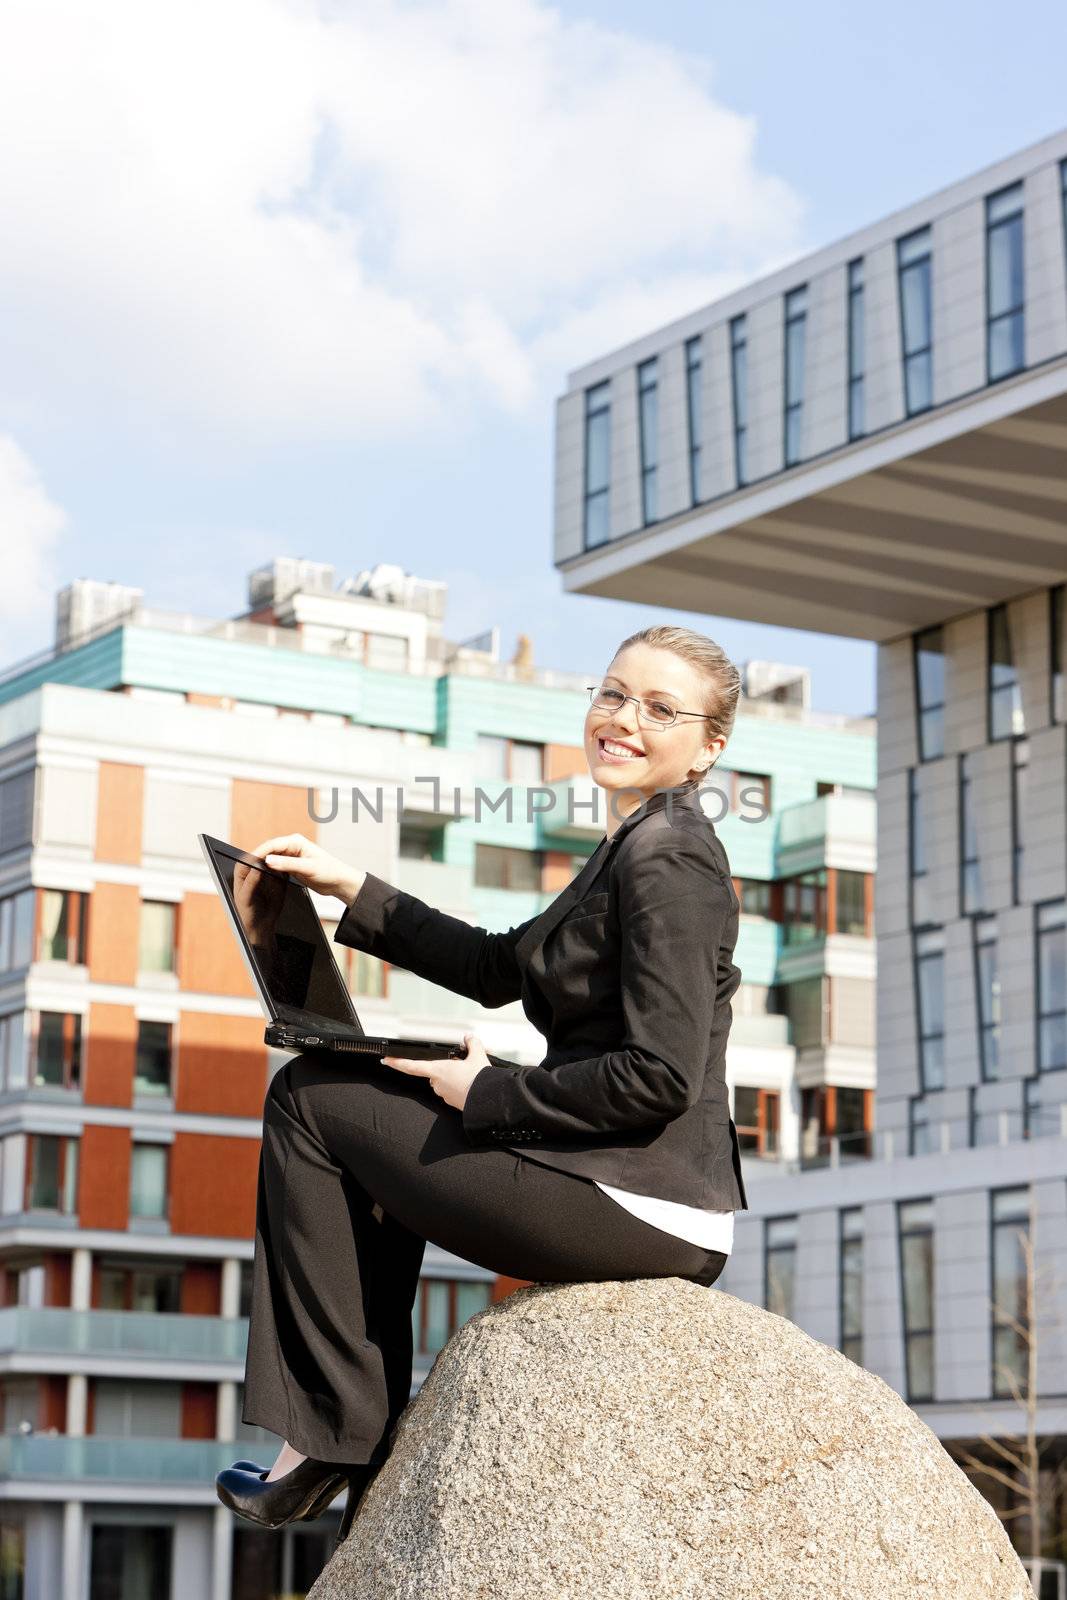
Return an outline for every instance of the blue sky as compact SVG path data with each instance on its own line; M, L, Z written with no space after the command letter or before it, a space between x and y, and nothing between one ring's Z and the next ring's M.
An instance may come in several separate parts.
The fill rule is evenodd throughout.
M563 593L550 561L551 405L570 367L1062 127L1067 8L1042 3L863 6L814 0L808 6L583 0L550 7L531 0L372 0L319 7L306 0L194 0L166 3L12 0L0 24L0 203L7 222L0 271L0 539L10 547L0 605L9 659L50 643L54 588L79 575L136 583L154 605L220 615L244 608L246 572L279 553L333 562L340 577L383 559L450 582L449 634L460 638L499 622L506 654L524 630L541 666L599 671L622 635L664 614ZM769 657L810 665L818 707L861 713L873 707L873 657L867 645L671 612L718 637L736 658Z

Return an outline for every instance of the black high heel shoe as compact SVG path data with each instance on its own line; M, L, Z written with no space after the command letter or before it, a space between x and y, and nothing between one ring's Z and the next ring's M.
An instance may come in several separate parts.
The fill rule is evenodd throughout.
M380 1469L382 1463L370 1463L359 1465L349 1471L347 1497L344 1511L334 1545L334 1553L340 1548L349 1533L359 1505L364 1495Z
M225 1469L216 1476L216 1491L221 1502L246 1519L271 1529L320 1513L343 1488L351 1470L340 1464L306 1459L274 1481L268 1481L257 1471L248 1471L236 1465Z
M343 1480L331 1482L300 1520L314 1520L321 1516L340 1492L343 1485ZM265 1481L270 1468L248 1459L241 1459L232 1463L232 1469L248 1472Z

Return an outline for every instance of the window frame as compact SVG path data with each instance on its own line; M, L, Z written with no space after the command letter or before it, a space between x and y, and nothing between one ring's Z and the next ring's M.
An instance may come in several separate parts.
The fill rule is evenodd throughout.
M659 357L653 356L637 364L635 371L636 376L639 443L639 465L641 485L642 526L647 527L659 520L657 499L659 454Z
M902 1340L905 1394L909 1404L933 1403L936 1393L936 1279L934 1202L931 1195L896 1201L898 1268L901 1303ZM909 1318L904 1241L915 1237L929 1239L929 1293L930 1322L926 1325L912 1325ZM912 1380L911 1350L919 1339L929 1339L930 1393L919 1393ZM905 1222L905 1214L910 1207L929 1207L929 1220L919 1224Z
M730 369L735 479L735 487L740 490L749 483L747 452L748 398L747 313L740 313L729 320Z
M801 430L803 417L809 285L805 282L786 292L783 298L784 325L783 352L783 470L787 470L803 461ZM799 327L799 355L794 352L791 334ZM794 364L799 368L799 399L796 394L798 373L794 371Z
M684 348L685 360L690 502L693 508L701 503L701 475L703 442L703 417L702 413L704 382L703 336L698 334L686 340Z
M611 541L610 521L611 503L611 442L612 380L608 378L586 388L584 392L583 431L583 491L582 544L583 550L597 549ZM592 427L603 418L604 431L605 481L595 486L590 485L590 444ZM595 503L598 507L603 501L604 538L590 540L591 511Z
M986 336L986 385L992 385L1026 370L1025 333L1026 294L1025 289L1025 198L1023 180L1017 180L984 197L984 301ZM1021 300L994 315L991 305L994 236L1006 228L1012 228L1012 250L1017 242ZM995 374L993 370L994 331L997 326L1010 320L1014 323L1018 323L1019 363ZM997 203L1017 192L1017 203L1014 209L1003 216L994 218L992 213Z
M866 309L864 272L865 258L860 256L847 263L846 292L847 364L847 422L849 443L866 435L865 382ZM860 415L859 426L855 425L857 410ZM860 361L857 365L857 344L859 348ZM860 330L857 338L857 322Z
M934 380L933 353L935 334L934 323L933 270L933 238L932 225L927 223L896 239L897 294L900 329L904 409L906 419L932 410L934 402ZM923 291L928 319L928 336L925 343L911 346L906 312L905 277L923 271L924 281ZM925 357L929 397L924 404L912 404L912 373L918 370ZM921 253L911 254L920 239L925 246Z

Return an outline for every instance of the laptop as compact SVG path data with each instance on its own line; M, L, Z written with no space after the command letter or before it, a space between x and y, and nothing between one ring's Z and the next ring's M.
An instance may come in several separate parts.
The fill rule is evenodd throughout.
M263 1038L270 1047L292 1050L312 1048L379 1059L385 1054L414 1059L466 1058L463 1045L448 1041L370 1036L363 1028L306 884L288 873L269 868L262 859L202 832L197 836L268 1021ZM515 1067L515 1063L488 1055L494 1065Z

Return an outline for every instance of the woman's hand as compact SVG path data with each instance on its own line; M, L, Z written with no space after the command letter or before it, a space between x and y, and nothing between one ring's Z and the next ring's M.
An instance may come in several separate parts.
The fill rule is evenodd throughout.
M249 853L264 861L267 866L291 874L313 889L325 895L335 895L351 905L362 885L366 875L361 869L352 868L300 833L266 839Z
M475 1034L467 1033L463 1035L467 1055L461 1060L447 1058L436 1060L420 1060L385 1056L381 1058L385 1064L410 1075L427 1078L433 1091L449 1105L461 1111L464 1107L471 1083L483 1067L490 1065L484 1047Z

